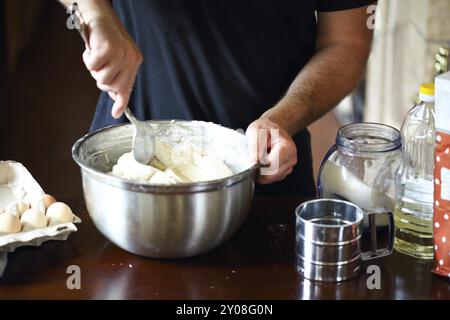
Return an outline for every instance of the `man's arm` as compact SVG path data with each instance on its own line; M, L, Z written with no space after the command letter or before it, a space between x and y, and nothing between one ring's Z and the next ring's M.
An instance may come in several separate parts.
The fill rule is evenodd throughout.
M99 89L108 93L115 102L112 108L112 115L116 118L120 117L128 103L136 75L143 59L141 54L133 39L130 36L113 10L108 0L77 0L78 9L86 25L89 37L86 44L86 49L83 54L83 59L86 66L95 80ZM59 0L64 6L68 7L76 1L70 0Z
M365 7L343 11L318 13L318 29L317 52L299 74L290 87L286 94L278 104L263 115L282 126L292 135L305 128L333 108L348 94L355 88L360 81L365 69L371 46L372 32L367 26L368 15Z
M354 89L361 79L365 69L371 46L372 32L367 26L367 7L342 11L318 13L318 28L317 51L313 57L301 71L291 85L286 94L276 105L265 113L248 128L247 132L252 146L256 145L255 136L255 130L262 129L279 128L281 137L279 146L274 145L268 155L269 160L278 152L281 165L278 174L260 177L260 183L268 183L280 180L290 173L296 162L294 142L288 141L289 137L302 130L336 106L338 102ZM262 152L253 146L253 159L260 158Z

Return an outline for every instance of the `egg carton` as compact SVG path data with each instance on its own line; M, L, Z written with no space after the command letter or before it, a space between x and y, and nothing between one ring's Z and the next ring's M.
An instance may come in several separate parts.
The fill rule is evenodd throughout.
M13 161L0 161L0 207L6 207L8 203L14 201L35 204L41 202L44 196L44 192L40 186L27 169L20 163ZM52 240L58 240L62 241L67 239L70 233L77 231L75 224L81 222L80 218L74 215L74 222L52 225L42 228L10 234L0 235L0 255L14 251L16 248L24 246L39 246L44 242Z
M63 241L67 239L70 233L74 232L78 230L75 225L75 223L81 223L81 219L74 215L74 221L70 223L67 223L55 225L33 230L0 236L0 252L13 252L17 248L23 246L40 246L43 242L53 240L58 240Z

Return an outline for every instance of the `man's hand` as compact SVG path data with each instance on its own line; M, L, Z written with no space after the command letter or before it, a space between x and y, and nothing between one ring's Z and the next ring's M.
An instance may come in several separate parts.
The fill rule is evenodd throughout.
M128 103L137 73L143 59L141 54L137 46L115 14L108 1L104 0L77 0L78 8L85 23L88 35L88 39L86 44L86 49L83 54L83 59L86 66L95 80L99 89L108 92L111 97L115 102L112 109L112 115L115 119L120 117ZM70 5L71 1L67 0L61 0L66 6Z
M83 59L86 66L97 83L97 87L101 90L109 93L111 98L115 100L112 110L112 116L116 118L120 117L128 103L137 73L143 59L141 54L135 43L126 32L117 24L121 22L116 21L110 17L100 17L92 20L88 25L89 35L89 42L83 54Z
M292 172L294 166L297 162L297 151L295 143L285 129L276 123L267 118L263 117L253 122L247 129L246 134L248 139L251 162L260 163L265 167L270 167L262 169L262 174L257 178L257 182L264 184L268 184L282 180Z

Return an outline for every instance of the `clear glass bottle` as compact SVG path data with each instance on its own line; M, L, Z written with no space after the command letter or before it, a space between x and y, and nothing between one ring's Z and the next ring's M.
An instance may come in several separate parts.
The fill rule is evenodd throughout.
M395 235L394 250L421 259L433 259L434 252L433 247L433 198L434 186L433 181L435 137L434 90L434 84L421 85L420 92L420 103L409 111L404 120L401 130L403 143L402 160L396 175L396 202L394 214L395 224Z

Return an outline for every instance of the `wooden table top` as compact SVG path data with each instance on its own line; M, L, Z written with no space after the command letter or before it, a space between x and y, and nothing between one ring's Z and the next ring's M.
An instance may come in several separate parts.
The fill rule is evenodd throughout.
M433 264L421 262L398 253L370 262L381 267L381 290L368 290L366 283L369 276L366 272L368 264L364 263L361 275L352 280L337 284L312 283L298 275L295 265L294 222L294 209L302 200L293 198L256 198L249 217L236 235L223 245L210 252L193 258L170 260L158 260L136 256L118 248L102 236L90 221L82 200L67 201L82 219L78 232L71 234L68 240L63 242L54 241L48 242L39 247L24 247L9 255L7 268L0 282L0 299L278 299L450 299L450 279L433 275L430 271ZM78 265L81 271L81 289L68 290L66 283L69 276L66 272L69 265Z

